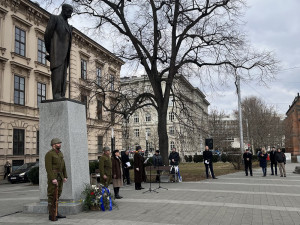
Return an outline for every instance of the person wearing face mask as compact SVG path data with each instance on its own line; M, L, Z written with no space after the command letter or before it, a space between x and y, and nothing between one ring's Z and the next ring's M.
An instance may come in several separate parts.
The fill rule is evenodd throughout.
M51 142L52 149L46 153L45 158L45 165L47 174L48 182L47 194L48 198L48 200L49 220L52 220L51 215L52 215L52 211L54 206L52 205L53 201L53 198L56 186L58 186L58 197L57 202L61 195L63 187L63 183L67 182L67 178L68 178L63 154L60 150L62 141L58 138L53 138ZM66 218L66 216L64 216L57 212L57 215L56 220L59 218Z

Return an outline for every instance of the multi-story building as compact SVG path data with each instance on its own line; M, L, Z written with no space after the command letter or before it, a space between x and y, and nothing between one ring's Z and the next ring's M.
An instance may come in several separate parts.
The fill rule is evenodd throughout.
M294 156L299 156L300 154L300 100L299 93L298 93L293 102L289 107L288 111L286 112L285 125L285 146L286 152L290 153Z
M3 177L3 165L9 160L14 168L24 163L38 160L39 154L39 105L42 100L52 99L50 72L49 62L45 59L46 52L44 44L44 34L50 13L42 9L39 5L28 0L8 0L0 2L0 176ZM114 97L112 91L119 86L120 69L124 62L74 27L73 31L70 64L68 79L68 88L66 94L68 98L85 102L87 109L88 147L90 160L98 159L104 145L111 145L112 128L114 128L115 144L119 149L122 143L119 141L121 136L121 124L112 123L114 115L105 109L104 104L112 104ZM109 90L104 99L104 94L95 94L94 89L90 87L90 83L95 83L104 90Z
M167 128L169 140L169 150L175 146L180 155L183 160L185 155L193 155L197 153L199 154L205 148L205 140L208 136L208 109L209 103L205 98L206 96L197 88L193 87L189 81L183 76L178 75L174 81L172 88L175 93L170 96L167 118ZM153 106L148 106L141 109L138 109L128 120L123 122L123 148L125 149L134 150L136 145L141 145L143 149L148 149L150 154L159 149L158 142L157 126L158 122L157 112ZM140 93L151 92L151 86L147 76L143 76L139 77L121 77L121 88L123 93L130 92L134 90Z
M233 114L226 115L211 113L209 117L210 136L213 140L213 148L219 150L224 150L230 148L239 148L240 146L240 142L238 137L239 135L239 131L238 121L235 115Z

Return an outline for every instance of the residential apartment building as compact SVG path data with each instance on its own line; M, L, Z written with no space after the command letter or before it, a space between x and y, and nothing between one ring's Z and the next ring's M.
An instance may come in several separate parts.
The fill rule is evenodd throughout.
M39 5L28 0L8 0L0 2L0 175L2 180L4 162L9 161L14 168L24 163L39 160L39 105L42 100L52 99L50 72L49 62L45 59L46 52L44 44L44 34L50 13L42 9ZM111 146L111 137L113 132L116 141L115 146L120 149L122 144L120 140L122 133L121 124L114 123L114 115L105 109L104 104L111 105L114 99L113 90L119 86L120 68L125 63L110 52L78 30L73 28L70 65L66 97L86 103L87 110L88 146L90 160L98 159L104 145ZM95 84L103 90L109 90L106 94L101 93L95 94L95 90L90 84Z
M172 88L174 91L169 100L169 104L167 118L167 129L169 141L169 152L174 146L179 153L182 160L183 160L185 155L193 155L197 153L199 154L204 149L208 131L208 110L209 102L204 98L206 97L199 89L192 86L192 85L184 76L178 75L174 81ZM134 150L136 145L141 145L144 150L148 150L151 156L155 150L159 149L157 129L158 121L157 112L153 106L148 106L136 111L128 120L124 120L123 127L123 148L125 149ZM138 93L153 92L147 76L142 76L140 77L121 77L121 89L123 93L133 90L140 92Z
M294 156L299 156L300 154L300 100L299 93L298 93L293 102L289 107L288 111L286 112L285 125L285 146L286 152L290 153Z

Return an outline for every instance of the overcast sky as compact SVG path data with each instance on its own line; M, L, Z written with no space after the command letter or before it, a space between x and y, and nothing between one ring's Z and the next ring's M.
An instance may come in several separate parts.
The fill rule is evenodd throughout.
M299 91L300 79L300 44L299 40L300 36L300 0L249 0L248 3L249 8L246 12L245 18L243 20L247 23L245 29L253 46L260 49L266 49L274 52L276 56L281 62L281 71L278 73L274 82L268 84L268 87L258 85L254 82L250 83L241 82L241 92L242 98L249 96L256 96L262 99L268 104L275 107L280 114L285 114L295 97ZM208 99L211 103L211 107L216 107L230 113L233 109L237 109L237 99L235 87L232 80L232 85L229 87L224 87L218 94L212 93L209 90L205 91Z
M252 45L260 50L265 49L274 52L276 56L281 62L281 71L276 75L276 80L266 86L261 86L254 82L249 83L241 82L241 92L242 98L249 96L256 96L264 100L268 104L275 107L278 113L285 114L295 97L299 91L300 79L300 15L299 11L300 7L300 0L248 0L248 8L243 19L246 23L245 30ZM228 82L228 86L220 86L218 91L212 91L209 87L198 86L205 94L208 100L211 104L210 108L216 108L219 110L223 110L227 113L230 113L237 108L237 100L236 89L234 85L234 80ZM82 20L78 24L78 19L75 15L69 22L80 30L84 24ZM109 50L112 50L109 42L101 41L99 43ZM129 75L125 66L120 75ZM59 14L59 11L54 12L52 7L47 9L51 13ZM195 86L200 85L199 83L192 81ZM41 7L45 7L41 1Z

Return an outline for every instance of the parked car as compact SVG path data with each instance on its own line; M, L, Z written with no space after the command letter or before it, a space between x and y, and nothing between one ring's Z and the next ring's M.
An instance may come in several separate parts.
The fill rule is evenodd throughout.
M29 182L29 180L27 174L30 170L30 169L34 167L39 166L38 162L32 162L30 163L26 163L19 167L14 171L9 174L8 177L8 181L12 183L23 182Z

